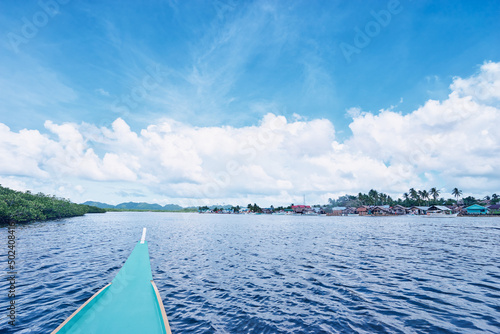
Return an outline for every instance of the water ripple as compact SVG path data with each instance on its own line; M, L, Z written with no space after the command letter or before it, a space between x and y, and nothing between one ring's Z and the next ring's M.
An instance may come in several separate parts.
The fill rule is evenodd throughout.
M107 213L49 222L31 224L18 227L18 251L17 324L15 331L2 321L0 328L1 333L49 333L96 291L112 280L125 261L139 237L143 226L148 228L148 239L153 276L160 292L174 333L471 333L500 333L500 221L496 219L457 218L445 221L407 218L249 216L152 213ZM3 281L0 309L7 307L6 285ZM0 258L5 267L6 257L2 254Z

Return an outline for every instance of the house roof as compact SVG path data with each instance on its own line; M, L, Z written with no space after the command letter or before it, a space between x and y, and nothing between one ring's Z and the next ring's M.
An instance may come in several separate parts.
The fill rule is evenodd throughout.
M445 206L438 205L434 205L430 207L429 206L429 210L433 210L435 209L443 211L451 211L451 209Z
M466 208L467 210L470 209L486 209L486 207L476 204L472 205Z
M333 206L332 211L342 211L346 209L346 207L334 207Z
M411 209L416 208L420 210L426 211L430 208L427 206L412 206Z
M373 209L371 210L381 209L379 210L388 211L389 209L389 208L385 206L375 206L371 208Z
M488 209L493 210L499 210L500 208L500 204L496 204L488 206Z

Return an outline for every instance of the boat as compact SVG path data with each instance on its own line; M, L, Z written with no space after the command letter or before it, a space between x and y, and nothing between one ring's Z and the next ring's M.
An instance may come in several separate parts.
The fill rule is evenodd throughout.
M458 216L458 213L452 213L451 209L445 206L436 205L432 205L427 211L427 214L422 217L431 218L454 218Z
M170 328L161 297L152 278L148 247L145 240L146 230L144 227L141 240L137 244L123 266L113 280L96 293L82 305L52 332L52 334L75 333L153 333L171 334Z
M435 212L429 212L425 215L423 215L423 217L428 218L454 218L458 216L458 213L453 213Z
M316 212L312 211L305 211L307 212L303 213L303 215L310 216L317 216L318 214Z

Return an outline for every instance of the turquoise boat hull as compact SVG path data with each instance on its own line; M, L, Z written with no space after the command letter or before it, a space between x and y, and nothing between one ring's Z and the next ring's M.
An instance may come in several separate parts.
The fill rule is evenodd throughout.
M169 324L164 309L162 301L152 277L147 242L143 241L137 243L133 251L121 269L112 282L100 290L78 309L51 334L80 333L84 334L113 333L164 333L171 334Z

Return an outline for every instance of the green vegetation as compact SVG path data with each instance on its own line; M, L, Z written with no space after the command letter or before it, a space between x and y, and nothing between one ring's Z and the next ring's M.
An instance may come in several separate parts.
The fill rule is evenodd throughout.
M68 217L79 216L89 213L104 213L106 210L87 205L73 203L68 200L46 195L41 193L33 194L29 191L25 192L16 191L0 186L0 224L4 224L12 222L23 222L48 220Z
M470 196L463 198L459 201L462 194L462 191L457 188L453 189L452 194L456 199L451 199L439 198L440 192L437 188L434 187L429 190L418 190L411 188L408 192L404 193L402 197L395 200L389 196L373 189L368 192L368 194L359 193L357 196L353 195L344 195L335 200L333 199L329 199L329 205L335 206L358 207L364 205L388 205L392 206L396 205L411 206L448 205L461 204L468 206L475 204L481 204L481 200ZM500 202L500 197L496 194L484 197L483 200L486 200L493 204Z
M260 208L256 203L252 204L254 205L248 204L247 208L252 212L258 213L262 213L262 208Z
M454 188L452 192L452 195L456 197L456 198L458 202L459 197L462 195L462 191L457 188Z

